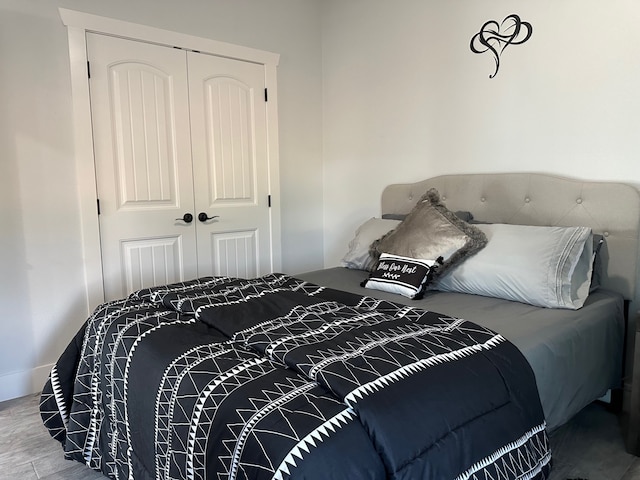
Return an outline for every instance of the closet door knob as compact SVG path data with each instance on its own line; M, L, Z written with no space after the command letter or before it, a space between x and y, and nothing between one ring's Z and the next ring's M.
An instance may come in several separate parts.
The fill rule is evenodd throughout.
M198 220L201 222L206 222L207 220L211 220L217 218L219 218L220 217L216 215L216 216L209 217L206 212L202 212L198 214Z
M176 220L181 220L188 224L189 222L190 224L193 220L193 215L189 213L185 213L182 218L176 218Z

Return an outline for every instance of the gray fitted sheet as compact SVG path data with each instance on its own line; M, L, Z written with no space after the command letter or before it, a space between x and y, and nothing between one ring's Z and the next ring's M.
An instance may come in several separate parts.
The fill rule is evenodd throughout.
M561 425L588 404L605 394L609 388L621 387L624 332L624 304L622 295L611 291L600 289L590 295L584 306L580 310L547 309L510 301L474 295L431 291L422 300L411 300L402 296L360 287L360 282L368 277L368 272L337 267L301 274L296 276L310 282L349 292L385 299L469 320L487 327L501 334L519 348L530 363L535 375L548 426L551 430Z

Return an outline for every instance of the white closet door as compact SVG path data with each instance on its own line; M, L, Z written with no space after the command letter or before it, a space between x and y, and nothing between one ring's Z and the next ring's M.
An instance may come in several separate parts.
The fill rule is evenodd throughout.
M90 66L90 87L98 195L100 206L100 229L105 300L120 298L135 289L189 279L198 275L195 232L196 218L190 223L179 220L185 213L194 214L194 203L186 56L184 51L101 35L88 34L87 43Z
M197 218L198 263L200 275L224 275L248 278L268 273L272 268L271 222L268 202L269 190L265 88L265 71L262 65L203 54L188 52L188 62L196 216L203 214L214 219L202 221Z

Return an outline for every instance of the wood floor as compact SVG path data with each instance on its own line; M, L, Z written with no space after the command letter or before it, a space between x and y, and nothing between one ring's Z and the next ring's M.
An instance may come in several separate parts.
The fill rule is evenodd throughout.
M589 406L568 423L554 432L551 436L554 464L551 480L579 479L598 480L640 480L640 458L625 453L622 436L617 417L598 403ZM60 444L50 437L42 425L38 411L39 394L0 403L0 480L30 480L35 479L58 480L80 480L105 479L102 475L76 462L64 460Z

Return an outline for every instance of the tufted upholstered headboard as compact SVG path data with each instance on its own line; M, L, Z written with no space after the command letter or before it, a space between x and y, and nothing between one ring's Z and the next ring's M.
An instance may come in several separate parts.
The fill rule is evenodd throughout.
M589 226L596 233L603 234L606 241L601 253L606 273L601 281L603 287L622 293L626 300L633 300L633 308L638 308L640 297L638 277L640 222L640 194L634 186L620 183L581 181L544 174L532 173L507 173L503 174L471 174L439 176L414 183L389 185L382 193L382 213L407 214L425 192L432 187L438 190L443 201L450 210L470 211L476 220L494 223L561 226Z

